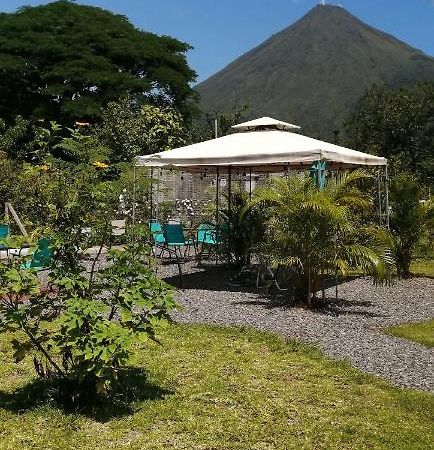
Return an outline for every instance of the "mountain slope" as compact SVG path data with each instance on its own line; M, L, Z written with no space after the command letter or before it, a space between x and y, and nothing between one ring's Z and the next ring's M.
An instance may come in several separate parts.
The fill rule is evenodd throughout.
M257 47L243 55L218 73L196 86L201 98L201 106L204 111L213 110L228 111L237 106L248 105L247 118L270 116L301 125L304 132L329 138L333 130L342 128L343 123L358 99L373 84L396 86L412 84L418 81L434 81L434 59L391 36L366 25L341 7L328 5L318 5L296 23L273 36Z

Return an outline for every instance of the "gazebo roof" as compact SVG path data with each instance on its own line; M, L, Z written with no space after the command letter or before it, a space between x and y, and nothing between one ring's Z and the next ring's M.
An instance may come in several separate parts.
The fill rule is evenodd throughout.
M263 117L260 127L261 131L256 130L240 133L235 133L218 138L150 155L136 157L137 166L180 168L186 171L195 172L208 170L213 172L218 168L223 171L229 167L250 169L256 172L282 172L287 168L309 166L316 160L326 160L328 165L337 168L347 168L361 166L383 166L387 164L386 159L294 133L289 132L284 129L276 129L276 120L270 128L263 129L265 121ZM248 130L252 125L248 123L239 125L237 129Z
M250 121L235 125L230 127L238 131L251 131L269 129L286 130L284 131L297 130L301 127L289 123L274 119L270 117L264 117L256 119Z

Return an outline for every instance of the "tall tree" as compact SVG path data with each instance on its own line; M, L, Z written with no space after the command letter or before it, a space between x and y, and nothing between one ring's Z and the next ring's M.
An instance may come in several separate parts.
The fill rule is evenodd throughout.
M36 7L25 7L12 14L0 14L0 117L8 120L20 114L25 117L52 119L68 123L78 119L95 121L99 119L102 106L127 94L138 97L140 101L145 101L172 106L188 117L194 106L194 93L189 84L195 79L196 74L187 64L185 53L190 49L189 45L167 36L160 36L137 29L124 17L96 7L78 5L66 0L62 0L50 4Z
M111 149L110 162L129 161L137 155L154 153L183 145L185 141L185 134L183 119L173 108L150 105L138 105L129 98L124 98L116 102L110 102L107 107L103 110L101 122L95 128L94 133L100 142Z
M434 143L434 83L423 83L411 88L396 90L391 90L380 87L373 87L362 97L353 115L348 122L347 127L349 138L349 146L388 158L394 167L399 170L406 169L416 175L426 184L434 184L434 156L432 150Z

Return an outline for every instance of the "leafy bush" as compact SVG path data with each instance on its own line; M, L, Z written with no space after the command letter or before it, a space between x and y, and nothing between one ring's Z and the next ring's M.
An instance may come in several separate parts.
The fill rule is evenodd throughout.
M359 213L372 208L372 202L357 188L357 184L370 177L359 170L331 179L323 190L319 190L308 177L295 176L284 178L272 178L267 186L256 191L253 200L246 208L246 212L253 211L264 214L266 229L259 251L265 254L274 263L291 269L292 277L290 285L292 287L291 296L294 301L311 306L313 294L320 289L321 277L333 275L338 272L345 276L352 269L361 269L365 272L374 274L381 279L387 279L389 275L381 231L373 226L364 224L360 219Z
M392 235L391 246L396 264L397 272L399 277L406 278L410 276L410 266L416 245L424 238L429 239L429 232L432 236L434 225L434 209L429 201L424 201L422 197L422 190L415 176L405 173L401 173L394 177L390 185L390 203L391 207L390 220L390 230Z
M20 331L12 341L17 363L29 354L33 356L36 373L42 378L59 381L59 395L75 404L94 400L109 394L117 380L119 371L129 362L133 346L137 343L150 339L156 340L155 331L169 323L168 311L176 306L169 288L155 276L152 266L151 250L148 246L131 242L122 250L109 250L107 267L99 271L95 271L96 258L100 257L101 251L95 256L88 274L75 273L61 268L53 268L46 283L42 283L35 272L22 268L22 261L18 259L9 264L0 263L0 333Z

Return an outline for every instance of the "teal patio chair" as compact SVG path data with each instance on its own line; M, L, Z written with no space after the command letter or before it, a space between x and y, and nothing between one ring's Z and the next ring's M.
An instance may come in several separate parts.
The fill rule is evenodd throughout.
M213 250L216 251L218 247L224 243L229 231L227 224L223 224L218 227L212 223L203 223L199 225L197 232L197 246L201 245L200 246L200 250L198 250L198 260L200 261L206 249L207 251L208 249L207 256L210 257Z
M45 237L38 240L37 247L33 254L31 255L31 259L28 260L21 265L21 269L30 269L43 270L48 268L51 266L53 258L53 252L51 247L51 243L50 239Z
M173 250L177 253L179 257L186 257L189 253L190 248L193 246L196 255L196 243L194 239L186 239L185 236L183 226L179 223L175 223L173 224L168 224L164 225L163 229L163 233L165 241L165 246ZM184 250L182 253L182 248Z
M6 239L9 235L9 226L6 224L0 224L0 250L8 250L8 246L4 244L1 243L1 241Z
M149 227L152 239L155 244L160 245L164 245L166 241L164 236L163 229L162 225L157 221L153 221L149 222Z

